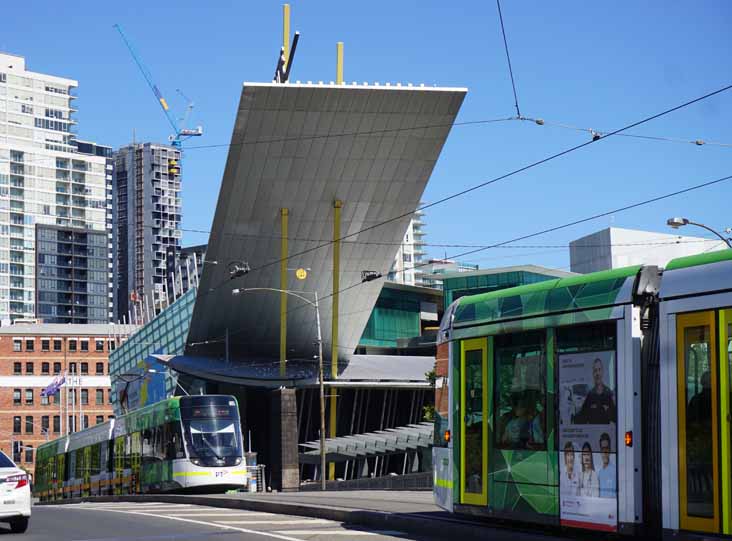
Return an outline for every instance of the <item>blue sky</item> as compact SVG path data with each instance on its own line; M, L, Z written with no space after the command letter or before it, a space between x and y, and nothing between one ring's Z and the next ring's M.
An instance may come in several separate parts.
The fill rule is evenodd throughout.
M181 112L185 106L174 90L180 88L196 102L192 122L204 124L205 134L190 145L228 144L242 81L270 81L281 40L281 1L197 1L105 3L79 0L71 6L43 0L6 4L0 50L26 56L28 69L78 79L79 137L117 146L130 142L134 128L138 140L165 141L171 130L112 24L121 23L170 103ZM525 116L608 131L731 83L732 4L724 0L701 2L555 2L505 0L502 4L521 110ZM346 81L410 82L470 88L458 122L515 115L495 2L375 1L366 2L292 1L292 29L302 34L291 79L329 81L335 78L335 42L344 40ZM732 148L611 138L460 199L429 209L426 219L429 243L490 244L732 173ZM588 134L528 123L511 122L453 129L424 196L430 202L587 140ZM732 226L729 207L732 182L534 239L522 244L557 245L610 225L669 232L664 220L671 215L684 215L720 229ZM640 134L732 143L732 91L632 130ZM184 166L184 228L209 230L226 156L226 149L189 149ZM562 268L568 266L568 251L551 247L487 251L470 258L484 267L532 262ZM185 233L185 244L205 243L206 235ZM461 250L432 247L431 256L449 256Z

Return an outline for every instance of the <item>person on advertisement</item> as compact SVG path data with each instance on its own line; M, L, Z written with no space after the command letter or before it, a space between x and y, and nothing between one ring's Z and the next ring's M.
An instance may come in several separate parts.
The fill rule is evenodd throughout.
M615 498L617 487L616 466L612 464L610 455L611 449L611 439L608 433L603 433L600 438L599 443L602 460L602 466L598 472L599 488L599 496L607 498Z
M597 474L595 470L591 446L589 442L585 442L582 447L581 459L582 467L579 479L578 496L589 497L599 497L599 483Z
M612 422L616 422L616 407L613 391L604 383L603 379L604 369L602 361L598 356L593 363L592 374L594 383L594 387L589 391L580 410L575 419L575 423L580 424L608 424Z
M566 490L567 494L576 494L579 490L579 480L578 476L574 470L575 464L575 450L572 442L568 441L564 447L564 452L565 474L562 478L561 485L562 483L562 490Z

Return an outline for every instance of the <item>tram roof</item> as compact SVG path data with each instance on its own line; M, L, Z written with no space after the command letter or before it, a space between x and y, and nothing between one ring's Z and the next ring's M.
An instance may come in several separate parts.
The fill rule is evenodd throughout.
M665 300L674 298L732 290L732 248L717 251L679 258L670 261L664 272L659 293L660 299Z
M598 308L611 308L616 305L632 302L633 283L642 266L638 265L588 274L556 279L460 298L456 304L453 325L459 327L481 323L486 324L551 314L580 311Z

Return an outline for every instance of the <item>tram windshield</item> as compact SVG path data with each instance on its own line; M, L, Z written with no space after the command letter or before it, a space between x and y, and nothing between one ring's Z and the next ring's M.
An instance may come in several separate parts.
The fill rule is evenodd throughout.
M191 449L191 453L200 458L207 458L212 457L220 460L226 457L242 457L241 441L238 435L238 419L224 418L218 419L196 419L189 421L186 430Z
M180 406L184 436L189 457L195 464L205 466L235 465L239 463L243 455L240 420L237 404L233 397L219 395L181 397Z

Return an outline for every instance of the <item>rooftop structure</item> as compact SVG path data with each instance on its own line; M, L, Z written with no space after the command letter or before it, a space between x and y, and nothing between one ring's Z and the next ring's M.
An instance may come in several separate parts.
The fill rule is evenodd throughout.
M570 253L571 271L581 273L588 273L640 264L664 266L672 259L728 248L721 240L621 228L610 227L570 242Z

